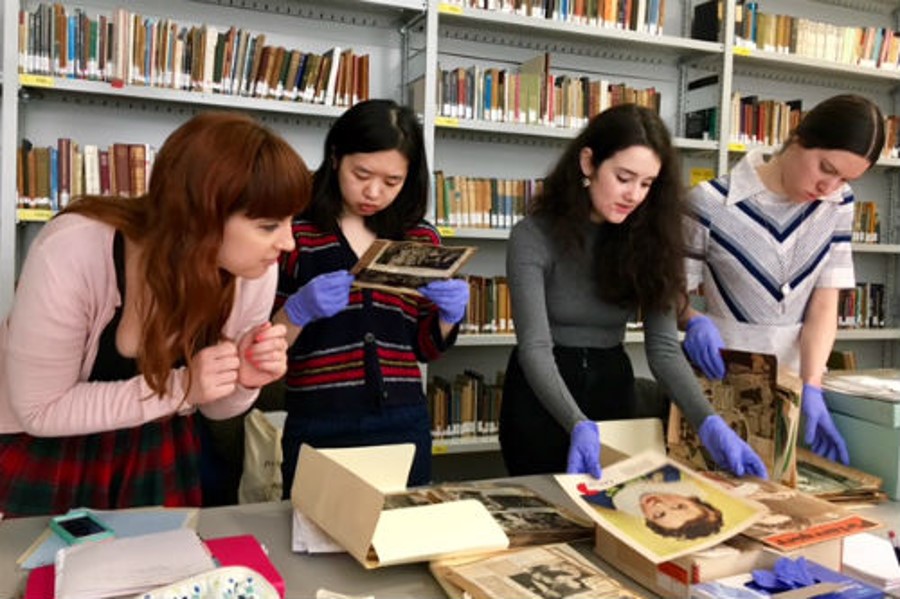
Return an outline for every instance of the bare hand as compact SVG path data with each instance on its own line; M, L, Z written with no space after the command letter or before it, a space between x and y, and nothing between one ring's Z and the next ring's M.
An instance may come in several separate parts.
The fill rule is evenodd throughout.
M267 321L251 330L242 337L238 343L238 350L240 361L239 375L238 379L241 385L248 388L257 388L281 378L287 372L287 328L282 324L273 325Z
M238 373L240 365L237 347L232 341L222 341L215 345L204 348L192 357L190 366L191 378L190 389L186 397L187 404L199 405L222 399L235 391L238 380Z

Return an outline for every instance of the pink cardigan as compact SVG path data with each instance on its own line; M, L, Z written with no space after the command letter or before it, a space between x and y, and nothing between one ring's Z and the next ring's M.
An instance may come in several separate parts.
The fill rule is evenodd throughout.
M19 280L14 304L5 322L0 325L0 433L26 432L36 436L69 436L133 427L175 413L182 403L185 368L173 370L169 380L170 393L161 398L152 394L143 376L115 382L87 382L97 354L101 333L120 303L112 252L114 228L80 215L63 215L46 224L31 246ZM236 341L244 331L269 319L277 281L277 266L273 265L263 277L253 280L238 279L233 311L223 329L223 336ZM253 403L259 391L239 388L229 396L199 408L209 418L222 419L241 413Z

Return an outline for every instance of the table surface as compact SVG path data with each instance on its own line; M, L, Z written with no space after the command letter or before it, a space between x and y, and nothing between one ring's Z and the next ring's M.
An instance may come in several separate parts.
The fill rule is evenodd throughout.
M347 554L305 555L291 552L291 504L287 501L200 509L197 530L202 537L216 537L252 533L268 548L271 560L285 580L288 599L312 598L320 588L347 594L390 598L443 599L446 595L429 573L425 563L366 570ZM19 597L23 593L27 572L17 569L16 560L47 527L48 517L0 520L0 599ZM525 484L561 506L571 505L571 501L550 477L523 477L506 481ZM900 503L890 502L866 509L862 512L884 523L886 528L879 532L885 536L888 529L900 529ZM591 542L575 543L579 551L633 589L652 597L649 592L619 574L591 553Z

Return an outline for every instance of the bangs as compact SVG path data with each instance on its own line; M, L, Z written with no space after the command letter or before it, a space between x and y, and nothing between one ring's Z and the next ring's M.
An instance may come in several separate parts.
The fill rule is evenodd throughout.
M260 148L249 179L236 208L245 212L249 218L281 219L298 214L306 208L311 199L312 178L307 166L297 153L284 142L270 140Z

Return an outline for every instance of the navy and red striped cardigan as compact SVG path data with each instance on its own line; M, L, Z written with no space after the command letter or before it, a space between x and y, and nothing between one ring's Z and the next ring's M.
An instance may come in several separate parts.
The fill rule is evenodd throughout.
M289 362L286 380L286 409L291 413L314 416L338 413L344 416L377 412L383 406L405 405L425 401L419 363L436 359L455 342L458 326L445 341L440 332L436 305L422 297L390 294L379 290L353 288L346 309L331 317L311 322L303 330L288 352ZM289 296L313 278L321 274L342 269L350 270L358 259L341 232L322 232L309 220L296 218L292 225L296 246L293 251L282 256L275 307L276 312ZM431 224L422 221L404 234L404 239L440 245L440 236Z

